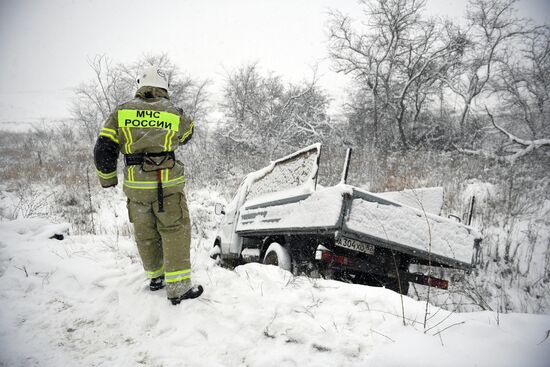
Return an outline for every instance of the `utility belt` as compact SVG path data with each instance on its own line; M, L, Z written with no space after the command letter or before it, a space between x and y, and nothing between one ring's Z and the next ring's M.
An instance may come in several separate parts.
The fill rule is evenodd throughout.
M168 152L152 153L146 152L130 154L125 154L124 158L126 166L135 165L140 165L144 172L148 172L155 171L168 168L169 169L173 168L176 160L174 151L170 151Z
M159 212L164 212L163 205L163 197L162 178L161 171L164 169L172 169L175 165L176 161L175 154L172 150L168 152L152 153L146 152L130 154L125 154L124 158L126 166L137 165L141 166L141 170L144 172L151 172L156 171L157 181L157 197L159 208Z

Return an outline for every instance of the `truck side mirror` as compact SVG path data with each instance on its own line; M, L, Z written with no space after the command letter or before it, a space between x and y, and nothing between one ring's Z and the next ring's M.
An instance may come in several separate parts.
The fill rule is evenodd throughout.
M218 215L225 215L225 206L219 203L216 203L215 206L215 214Z

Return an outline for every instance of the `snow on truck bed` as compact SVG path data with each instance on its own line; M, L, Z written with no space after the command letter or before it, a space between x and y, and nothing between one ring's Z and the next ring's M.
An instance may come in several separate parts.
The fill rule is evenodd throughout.
M373 194L358 190L348 185L339 185L332 187L319 189L301 201L285 204L276 204L280 199L289 198L282 193L278 197L273 194L266 196L264 201L258 198L244 204L236 232L309 228L333 228L338 225L343 203L343 195L347 193L351 195L355 190L359 196L365 195L383 203L371 202L359 197L353 198L351 209L345 224L347 229L406 246L414 250L419 250L454 259L466 263L470 263L475 239L479 237L478 233L473 229L442 217L425 213L419 210L380 198Z
M264 207L260 206L262 202L268 204L287 197L286 192L282 192L276 197L274 193L263 197L265 200L260 201L260 198L245 202L241 211L241 218L237 226L237 232L252 230L273 230L291 228L329 228L337 225L342 206L344 192L349 192L351 195L351 190L343 191L343 186L337 186L333 187L320 189L314 192L304 200L293 203Z
M377 192L376 195L383 198L417 209L440 216L444 201L444 191L443 187L429 187L427 188L421 188L407 189L399 191Z
M346 223L347 227L352 230L397 243L419 250L455 259L465 263L471 263L474 241L479 236L475 230L445 218L425 213L406 206L400 206L386 205L361 199L353 199L349 217Z

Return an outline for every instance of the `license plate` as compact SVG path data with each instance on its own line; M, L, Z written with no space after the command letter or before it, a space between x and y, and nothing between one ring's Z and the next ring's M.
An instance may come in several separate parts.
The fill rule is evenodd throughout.
M375 251L375 247L373 245L342 237L334 243L338 246L367 254L372 255L374 255Z

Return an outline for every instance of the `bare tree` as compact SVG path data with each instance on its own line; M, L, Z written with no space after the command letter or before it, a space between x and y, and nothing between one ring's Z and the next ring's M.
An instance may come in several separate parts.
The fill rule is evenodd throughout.
M465 48L461 62L456 64L452 80L446 80L448 87L464 102L459 119L459 127L462 135L464 134L465 124L473 103L476 98L488 90L489 84L495 75L495 67L510 43L520 36L527 33L526 23L515 15L514 5L517 0L470 0L467 10L466 18L468 22L466 28L462 33L467 40L464 44Z
M550 27L546 26L522 37L521 48L506 54L498 65L498 73L491 87L499 102L501 112L497 114L486 107L486 113L494 127L501 133L508 143L504 148L505 158L512 163L517 159L540 149L549 154L550 140Z
M80 85L76 90L76 97L73 103L72 110L73 118L81 124L90 142L94 141L100 128L101 122L107 119L113 108L113 103L116 103L118 88L114 88L121 75L112 65L111 61L103 55L99 55L87 61L94 74L94 80Z
M417 23L416 35L409 38L404 41L402 56L399 60L398 64L400 72L391 88L395 90L392 106L394 110L394 120L398 128L402 145L407 148L409 143L405 129L405 125L408 121L414 129L418 116L426 104L426 99L436 95L437 91L434 87L447 72L456 59L463 52L464 38L459 34L454 34L450 32L445 32L445 27L433 20ZM411 109L413 114L407 115Z
M379 127L384 108L388 101L388 90L385 94L383 89L390 79L396 63L395 56L399 54L400 41L418 18L418 14L424 3L423 1L387 1L381 0L375 2L372 6L366 1L361 1L365 8L364 13L369 22L365 23L363 30L356 30L352 25L352 19L339 12L332 12L329 26L330 56L335 62L336 71L355 76L360 84L364 85L363 90L369 90L371 94L373 129L374 141L377 145L379 138ZM366 134L365 129L360 129L360 138L365 140Z
M292 148L301 147L309 142L320 141L327 137L331 129L326 112L328 104L328 98L317 87L315 78L310 82L298 85L292 84L284 84L280 77L271 73L266 76L261 75L256 64L242 67L236 71L228 74L225 87L222 108L225 114L225 123L219 134L226 139L228 145L226 149L231 150L240 149L250 153L266 153L270 159L277 154L287 152Z
M406 131L416 127L415 121L426 106L429 96L437 92L434 87L455 61L456 55L462 52L465 40L460 34L455 34L452 27L433 19L423 19L422 14L425 7L425 0L376 0L370 1L363 0L367 21L361 29L354 28L350 18L337 12L332 13L329 27L330 35L330 56L334 60L336 71L353 75L362 86L362 90L370 92L374 140L376 144L379 140L379 131L382 121L387 121L394 130L393 134L404 148L410 147L409 135L415 132ZM363 139L367 135L364 129L361 133Z

